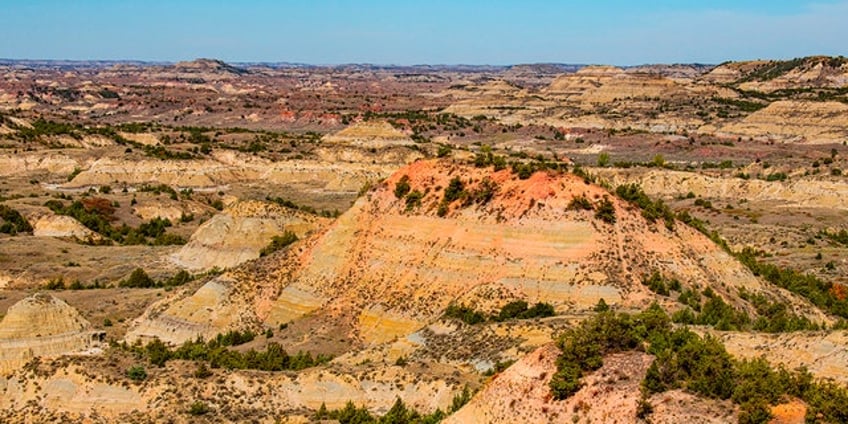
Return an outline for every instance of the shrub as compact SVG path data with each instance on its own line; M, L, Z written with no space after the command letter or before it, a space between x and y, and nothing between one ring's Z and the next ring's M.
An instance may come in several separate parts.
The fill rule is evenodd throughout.
M467 199L467 201L479 204L485 204L493 199L498 190L498 186L496 182L492 180L488 177L484 177L475 189L472 190Z
M126 372L127 377L134 381L142 381L146 379L148 375L144 367L140 365L136 365L129 368Z
M121 287L136 288L147 288L154 287L155 283L142 268L136 268L130 275L127 279L120 282L119 285Z
M437 216L442 217L446 216L449 210L449 205L445 202L444 201L439 203L437 211Z
M652 201L637 184L626 184L617 187L615 191L620 198L627 201L641 209L643 217L652 223L661 218L663 219L667 228L673 229L675 216L671 210L662 200Z
M197 416L204 415L211 412L211 408L205 403L201 401L194 401L191 405L188 411L189 415Z
M595 218L603 221L609 224L614 224L616 220L615 208L611 201L605 197L599 203L596 210L595 214Z
M205 362L200 362L197 367L193 375L196 378L200 379L204 379L209 377L213 375L212 371L208 367Z
M609 305L607 304L603 298L601 298L594 307L593 311L598 313L605 312L609 311L610 309Z
M787 174L786 174L782 172L778 172L776 173L772 173L766 176L765 180L770 182L775 181L783 181L787 179Z
M459 177L455 177L450 180L447 188L444 191L444 201L449 203L459 199L466 194L464 190L464 185Z
M452 152L452 150L450 146L444 145L440 145L437 152L437 157L441 158L449 156Z
M594 206L588 198L583 195L579 195L572 198L568 205L567 210L575 210L577 211L582 210L586 210L590 211L594 210Z
M32 232L33 229L28 221L17 211L5 205L0 205L0 233L4 233L12 235L15 235L19 233L27 233Z
M546 303L537 303L530 308L527 301L519 300L517 301L510 302L503 306L497 315L492 318L495 321L504 321L512 319L528 319L542 317L549 317L555 314L553 306Z
M653 292L662 296L668 296L671 285L680 289L680 283L676 280L668 280L657 271L654 271L650 277L643 277L642 284L648 287Z
M268 246L264 247L260 252L260 257L263 257L275 252L283 249L294 243L300 239L297 236L294 232L286 230L282 235L278 236L274 236Z
M44 288L47 290L63 290L66 288L63 276L59 276L50 280L46 283Z
M446 309L443 316L446 318L459 320L467 324L472 325L484 322L486 320L484 315L470 307L468 307L462 304L450 304Z
M417 190L413 190L413 191L409 193L406 197L406 211L412 210L412 209L421 205L421 202L424 196L421 192Z
M400 199L404 197L410 192L411 188L409 182L409 178L407 175L403 175L398 181L395 186L394 194L396 198Z

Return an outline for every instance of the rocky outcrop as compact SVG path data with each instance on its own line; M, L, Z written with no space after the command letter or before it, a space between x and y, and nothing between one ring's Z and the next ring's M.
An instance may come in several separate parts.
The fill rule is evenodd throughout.
M63 301L49 294L39 293L22 300L10 307L0 324L0 374L16 370L34 357L55 356L88 350L101 347L102 333L91 329L91 325L74 309Z
M101 235L87 228L74 218L68 216L58 215L46 214L33 219L33 235L37 237L49 237L70 238L87 241L87 240L98 241L102 239Z
M267 246L273 237L281 235L286 231L291 231L301 238L320 227L325 222L322 218L272 204L256 201L243 201L230 205L222 212L200 226L195 232L187 244L172 256L172 260L180 266L193 270L206 270L216 267L223 269L232 267L249 260L258 258L261 249Z
M352 338L366 344L380 343L408 334L438 318L450 303L464 303L492 312L513 298L552 303L560 313L588 311L601 299L624 308L643 308L655 300L666 303L641 284L642 277L656 270L694 289L709 287L741 308L753 309L738 297L738 288L775 297L817 321L828 322L826 317L804 300L764 283L699 232L680 223L670 230L660 222L652 224L630 205L614 198L604 189L573 175L539 172L523 181L507 170L497 172L444 161L420 161L398 171L322 232L283 255L233 270L195 294L160 305L158 314L140 322L138 327L168 329L175 322L183 322L212 285L219 287L217 299L203 307L217 311L235 308L240 312L223 320L211 317L191 318L192 326L209 334L260 321L272 327L305 317L336 323L349 331ZM581 196L596 208L605 197L611 202L616 219L612 224L597 219L593 212L568 208L574 198ZM445 191L454 176L464 181L465 198L440 207ZM394 193L397 183L406 176L412 191L421 195L419 200L398 199ZM492 199L475 203L472 196L484 196L488 189Z

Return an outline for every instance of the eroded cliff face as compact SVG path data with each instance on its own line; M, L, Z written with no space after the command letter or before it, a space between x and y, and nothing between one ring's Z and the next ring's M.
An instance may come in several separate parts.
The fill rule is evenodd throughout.
M71 421L141 423L166 421L171 422L193 422L197 419L187 413L193 402L202 401L215 411L211 422L241 422L248 418L255 418L263 422L278 422L281 418L287 422L306 422L322 404L331 409L342 409L348 401L385 413L398 397L417 410L428 411L448 408L454 393L463 388L438 371L411 370L398 366L386 365L380 369L362 369L353 371L333 365L291 373L211 370L212 376L204 379L190 377L195 366L181 361L171 361L164 367L147 367L148 377L144 382L128 382L122 373L132 363L101 358L85 358L73 364L37 364L8 376L0 376L0 420L54 421L64 416ZM448 373L458 369L444 366Z
M230 205L222 212L200 226L192 236L188 243L170 257L176 265L193 271L206 270L216 267L223 269L230 268L246 261L258 258L261 250L269 244L274 236L282 235L285 231L290 231L302 238L326 224L328 220L280 206L258 201L241 201Z
M293 161L275 162L232 152L215 152L212 158L199 160L151 160L131 161L109 158L98 159L68 182L61 185L61 189L76 189L106 185L118 185L139 186L145 184L164 184L177 188L205 189L216 190L229 184L262 182L271 185L288 185L313 189L328 192L356 193L367 181L375 181L391 173L398 164L336 163L321 161Z
M755 179L728 178L681 171L664 170L634 171L625 169L595 168L591 172L615 185L638 183L647 194L657 197L674 197L684 195L690 192L728 199L746 199L752 201L773 201L785 207L796 207L848 209L848 184L841 180L836 179L826 180L814 177L804 178L794 178L789 181L767 181Z
M90 324L74 309L63 301L49 294L38 293L22 300L10 307L0 323L0 373L8 373L18 369L34 357L49 357L84 351L101 347L101 332L93 331Z
M69 174L73 172L75 168L82 166L83 162L63 153L49 152L40 152L36 153L17 155L0 155L0 176L7 176L25 174L31 172L47 172L60 175Z
M523 181L508 170L496 171L443 161L420 161L401 169L364 197L326 229L286 252L236 269L208 283L196 293L164 302L139 321L132 337L158 337L178 342L200 335L209 336L234 327L263 323L271 327L305 318L333 325L318 326L309 337L338 331L364 345L388 341L406 335L439 318L449 303L465 303L484 311L493 311L513 299L552 303L560 313L588 312L600 299L623 308L644 308L654 301L671 302L650 292L640 281L655 270L694 289L711 288L739 308L753 309L738 297L739 288L777 298L820 323L829 320L804 300L766 285L700 233L679 222L670 230L661 222L649 223L636 208L574 175L538 172ZM614 210L614 224L596 218L594 211L569 208L574 198L584 198L596 208L606 197ZM464 183L463 193L453 202L443 202L445 191L455 177ZM399 199L393 192L402 179L407 180L412 194Z
M838 102L792 101L777 101L739 121L719 126L716 132L736 136L752 137L761 140L774 140L784 142L798 142L819 144L840 143L848 137L848 105ZM700 131L713 130L708 127L704 127Z

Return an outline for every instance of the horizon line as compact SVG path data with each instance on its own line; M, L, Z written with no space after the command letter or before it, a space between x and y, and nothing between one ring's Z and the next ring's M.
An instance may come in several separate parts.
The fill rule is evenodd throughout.
M253 65L258 64L303 66L322 67L359 66L392 67L507 67L530 65L547 65L570 66L612 66L624 68L658 65L681 65L704 66L717 66L724 63L766 60L783 60L781 59L764 59L728 60L720 63L700 62L648 62L630 65L598 62L592 63L548 61L532 62L520 62L505 64L481 63L424 63L406 64L392 63L360 62L315 63L292 61L255 60L251 61L231 61L222 59L206 57L198 57L193 59L171 60L141 59L106 59L102 58L92 59L24 58L12 58L0 57L0 62L26 62L103 63L130 63L164 65L174 65L179 63L205 60L221 62L227 64ZM801 56L804 57L815 57L824 55Z

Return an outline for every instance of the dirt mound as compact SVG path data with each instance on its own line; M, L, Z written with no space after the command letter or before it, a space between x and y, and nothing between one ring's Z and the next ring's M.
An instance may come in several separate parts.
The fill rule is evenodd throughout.
M231 205L222 212L200 226L186 245L172 256L173 261L183 267L193 270L206 270L214 267L229 268L249 260L259 258L260 250L268 245L273 237L281 235L286 231L294 232L299 238L305 237L308 233L317 229L324 223L324 219L277 205L256 201L243 201Z
M38 293L20 301L9 308L0 325L0 372L6 372L16 369L32 358L38 356L52 356L91 349L100 345L100 333L91 330L91 325L73 308L63 301L49 294Z
M624 308L643 308L655 300L677 307L668 299L654 295L640 281L654 270L681 281L684 286L699 290L709 287L739 307L753 309L738 297L739 288L781 299L819 321L827 320L814 307L784 291L768 286L697 231L679 223L671 230L660 222L650 224L636 208L574 175L538 172L523 181L508 170L495 171L444 161L420 161L402 169L360 200L328 228L287 253L233 271L208 284L196 294L160 305L156 313L139 322L139 328L177 328L188 339L194 330L211 335L231 327L260 322L273 326L304 318L332 324L315 331L346 331L352 339L365 344L379 343L409 334L438 318L450 303L465 303L490 313L512 299L551 303L561 313L588 312L601 299ZM616 222L606 223L590 211L570 208L574 198L583 199L594 209L608 201ZM443 203L447 188L455 177L465 186L451 195L459 199ZM399 199L394 192L402 181L408 182L410 192ZM201 302L204 308L217 311L214 316L194 311ZM239 313L231 316L220 311L236 309Z

